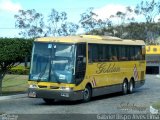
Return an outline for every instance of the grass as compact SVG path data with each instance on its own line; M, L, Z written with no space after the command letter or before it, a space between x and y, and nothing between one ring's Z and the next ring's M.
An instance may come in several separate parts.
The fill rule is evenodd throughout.
M12 94L23 93L27 91L28 83L27 85L28 75L15 75L9 74L5 76L3 80L2 89L2 95L8 95Z
M159 101L155 103L153 105L154 108L160 110L160 101Z

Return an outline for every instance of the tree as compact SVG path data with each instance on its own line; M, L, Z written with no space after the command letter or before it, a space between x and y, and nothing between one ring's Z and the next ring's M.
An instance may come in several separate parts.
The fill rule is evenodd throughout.
M52 35L55 36L59 36L58 32L59 28L61 25L62 24L67 20L67 13L66 12L62 12L60 13L54 9L53 8L49 16L48 15L49 20L48 18L49 25L47 26L48 32L47 30L46 36Z
M26 38L33 38L37 37L44 36L44 31L43 29L45 26L43 18L43 15L40 13L36 12L36 10L34 9L30 10L19 10L18 14L14 16L16 20L15 25L15 27L21 30L19 34L20 35L21 35Z
M93 12L93 8L89 8L87 11L81 14L81 18L79 22L80 22L81 26L86 30L84 31L90 31L94 29L96 25L96 20L97 19L93 18L98 16Z
M105 20L99 19L97 14L95 12L94 14L93 8L90 8L86 10L87 11L81 14L81 18L80 21L79 21L82 27L87 32L93 31L93 30L102 28L106 27L107 24L108 26L111 25L111 21L108 19Z
M32 42L33 40L20 39L16 38L18 39L1 38L0 41L0 57L1 55L0 60L0 95L2 92L2 81L4 77L8 70L9 70L13 67L23 62L25 57L31 55L32 46Z
M137 4L136 9L135 7L135 12L137 15L141 15L145 18L145 22L148 24L145 24L145 33L146 39L145 39L147 42L156 44L156 41L155 41L159 34L159 31L157 30L157 26L155 26L155 19L160 13L160 1L156 2L155 0L150 0L152 1L142 1L141 3ZM158 26L160 25L158 24L157 24Z
M74 35L77 31L79 26L76 24L71 22L67 22L67 13L65 12L59 12L54 9L53 8L49 16L48 17L48 21L49 25L47 27L47 31L45 35L46 36L63 36Z
M47 18L44 18L42 14L37 12L35 12L37 11L33 9L31 10L19 10L19 12L18 14L14 16L16 20L15 25L15 27L20 29L21 30L19 34L26 38L33 38L47 36L60 36L64 35L64 36L68 35L72 35L76 33L78 29L78 25L74 23L70 22L67 22L67 13L65 12L59 12L54 9L53 8L48 18L48 19L47 23L44 22Z
M105 31L102 32L110 32L114 30L117 31L114 35L117 37L119 37L120 36L125 39L140 39L145 41L147 45L148 44L158 44L156 40L158 37L160 33L160 24L158 23L139 23L133 22L135 23L130 23L123 27L123 36L122 37L121 35L121 30L120 32L121 27L119 26L115 26L105 30Z
M58 31L59 36L63 36L74 35L77 31L79 27L78 25L71 22L67 22L63 24L62 24L60 29Z
M121 28L119 29L116 30L120 30L118 31L119 35L118 37L122 38L124 33L124 28L128 23L133 22L134 22L135 19L132 14L133 12L132 8L128 6L128 8L127 6L125 12L120 11L116 11L118 12L114 15L111 15L111 18L116 19L116 21L118 21L117 25Z
M135 9L135 13L138 15L143 15L147 23L156 22L154 21L156 16L159 15L160 11L160 2L157 2L154 0L150 1L142 1L139 5L138 3Z

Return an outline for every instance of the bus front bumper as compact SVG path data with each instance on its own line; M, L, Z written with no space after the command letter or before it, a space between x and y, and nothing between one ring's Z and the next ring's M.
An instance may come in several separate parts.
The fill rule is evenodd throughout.
M28 97L35 98L46 98L50 99L63 100L69 100L73 101L75 100L79 100L83 99L83 91L79 91L67 90L51 90L41 89L33 88L29 88L28 91Z

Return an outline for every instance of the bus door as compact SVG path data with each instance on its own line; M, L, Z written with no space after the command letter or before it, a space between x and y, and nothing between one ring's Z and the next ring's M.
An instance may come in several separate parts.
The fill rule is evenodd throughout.
M77 43L76 56L76 61L75 76L75 81L76 85L79 85L83 80L85 76L86 70L86 43L79 43L78 45Z

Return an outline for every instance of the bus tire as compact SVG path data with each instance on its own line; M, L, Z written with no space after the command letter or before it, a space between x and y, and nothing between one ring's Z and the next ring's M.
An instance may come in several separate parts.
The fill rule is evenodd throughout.
M134 87L134 81L132 80L130 80L128 89L128 93L131 93L129 94L133 93Z
M56 101L53 99L43 98L44 102L47 104L52 104Z
M127 94L128 88L128 84L127 80L124 80L123 84L122 85L122 91L123 95Z
M90 101L90 100L92 96L92 89L88 84L85 88L85 90L83 92L83 102L87 102Z

